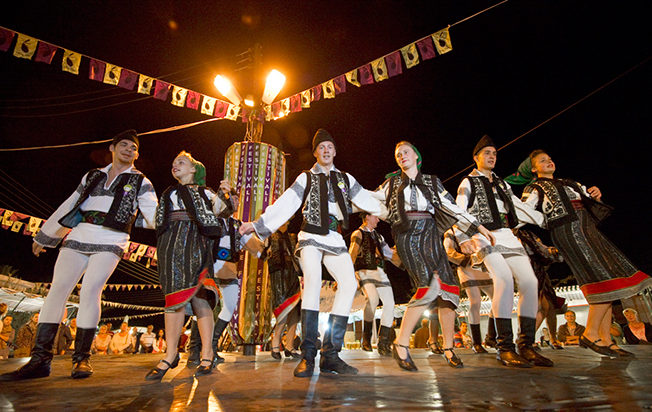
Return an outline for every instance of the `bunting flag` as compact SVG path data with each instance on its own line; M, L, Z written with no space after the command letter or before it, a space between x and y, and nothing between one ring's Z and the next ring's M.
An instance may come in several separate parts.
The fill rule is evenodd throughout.
M345 75L341 75L333 79L333 83L335 94L336 95L347 92L346 91L346 82Z
M451 42L448 28L439 31L433 34L432 36L435 46L437 50L440 55L444 54L452 50L452 44Z
M426 37L416 42L416 43L420 53L423 60L427 60L435 57L436 55L432 39L431 37Z
M346 78L348 82L356 86L356 87L360 87L361 85L359 81L358 80L358 70L357 68L353 70L346 73Z
M215 106L217 99L211 97L205 96L203 96L203 101L201 111L201 113L209 115L213 115L215 108Z
M323 97L326 99L330 99L335 98L335 90L333 82L333 80L332 79L322 84L323 90Z
M89 68L89 79L97 81L103 81L106 67L106 63L102 61L91 58Z
M275 102L271 105L271 109L273 118L278 118L283 116L281 109L281 102Z
M389 55L385 56L385 60L387 71L389 77L393 77L402 73L401 56L399 51L395 51Z
M58 49L57 47L53 45L43 41L39 41L39 43L35 59L36 62L40 62L48 64L52 64L51 63L55 54Z
M104 76L103 81L106 84L114 85L118 85L122 68L119 66L107 63Z
M312 93L311 101L318 101L321 99L322 91L322 85L316 85L318 86L313 86L311 89L311 95Z
M165 315L165 311L160 311L160 312L145 314L133 315L129 315L129 319L138 319L155 316L161 315ZM123 316L118 316L114 317L102 318L101 319L102 322L123 320L126 318Z
M172 86L172 99L171 104L172 104L179 107L183 107L188 93L188 90L184 88L177 86Z
M12 31L4 28L0 27L0 51L7 52L10 47L12 42L15 35L15 32Z
M302 110L301 100L301 96L300 94L296 94L296 95L290 97L290 112L298 112Z
M241 109L242 108L238 105L228 104L228 109L226 113L225 118L231 120L236 120Z
M170 83L165 82L160 80L156 80L155 85L154 98L165 101L167 98L169 93L170 87Z
M266 121L270 121L273 120L272 107L271 105L263 105L263 109L265 113L265 119ZM302 106L303 104L303 95L302 97Z
M311 91L309 90L305 90L300 93L301 97L301 107L304 108L308 108L310 107L311 99Z
M374 81L379 82L389 78L387 71L387 69L384 58L380 58L373 61L371 65L373 71Z
M290 98L286 98L281 101L281 110L284 116L287 116L290 112Z
M372 71L371 64L367 64L365 65L360 67L359 70L360 77L359 77L361 85L367 85L372 84L374 83Z
M189 89L187 93L186 103L186 107L196 110L198 109L199 105L200 97L201 95L197 92L190 90Z
M218 118L225 118L227 111L229 108L230 104L227 103L222 101L217 101L215 107L214 116Z
M16 57L26 59L31 59L35 52L38 44L38 40L20 33L19 32L13 54Z
M119 79L118 84L119 87L129 90L133 90L138 80L138 75L130 70L122 68Z
M145 94L149 95L151 92L152 87L154 80L153 78L147 76L141 75L140 74L138 81L138 88L137 92L141 94Z
M400 49L407 69L414 67L419 64L419 56L417 52L417 48L415 43L406 46Z

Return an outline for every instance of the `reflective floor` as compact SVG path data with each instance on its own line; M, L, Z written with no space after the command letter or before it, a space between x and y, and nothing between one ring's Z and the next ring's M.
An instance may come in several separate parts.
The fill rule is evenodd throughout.
M457 350L465 365L464 369L451 369L439 355L433 355L423 349L411 351L419 372L406 372L398 368L394 360L358 350L344 350L341 357L361 370L358 376L320 375L318 371L311 379L294 378L292 373L297 361L291 359L273 360L267 351L249 359L241 355L225 354L227 361L210 375L194 379L193 372L182 364L167 374L161 383L146 382L143 377L161 355L96 356L91 360L96 371L90 379L74 380L69 378L71 360L68 356L55 358L51 377L21 382L0 382L0 411L37 410L51 411L68 410L165 411L202 410L219 411L316 410L448 410L456 411L513 410L602 410L635 411L652 408L652 345L626 348L638 356L633 360L602 358L585 349L572 348L556 351L545 349L541 352L555 361L555 368L509 369L498 364L493 354L477 355L468 350ZM0 362L0 373L11 371L26 361L13 359Z

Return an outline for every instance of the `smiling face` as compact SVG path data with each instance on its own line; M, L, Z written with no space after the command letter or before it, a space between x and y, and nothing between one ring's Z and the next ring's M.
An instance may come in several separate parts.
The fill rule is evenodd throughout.
M574 323L576 319L576 316L574 312L570 311L569 311L564 314L565 318L568 323Z
M479 151L473 158L476 164L477 169L483 171L490 171L494 169L496 163L497 157L497 152L495 147L491 146L486 146Z
M101 327L100 325L99 332L101 334L106 334L108 329L106 325L102 325Z
M109 148L112 154L112 162L125 165L132 165L139 156L138 147L133 141L124 139L115 144L111 144Z
M329 168L333 165L334 157L336 156L336 152L335 145L330 141L322 141L315 149L313 154L316 159L318 164L323 167Z
M371 230L373 230L377 227L379 220L380 219L376 216L372 215L366 215L365 218L365 223L367 227Z
M395 159L398 165L402 171L406 171L417 167L418 156L412 146L408 144L400 144L395 151Z
M637 314L637 313L632 310L627 310L627 309L623 311L623 314L629 323L638 321Z
M174 178L181 183L190 183L193 181L195 170L196 170L190 159L184 155L180 155L175 158L173 162L171 171Z
M554 163L549 155L545 153L540 153L532 158L532 171L540 177L542 176L554 174L556 168Z

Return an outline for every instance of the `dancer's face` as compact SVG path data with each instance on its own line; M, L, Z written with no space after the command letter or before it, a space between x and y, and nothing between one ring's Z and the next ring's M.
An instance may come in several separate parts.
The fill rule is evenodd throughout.
M372 230L373 230L376 228L379 221L379 219L377 216L371 215L367 215L365 218L365 222L367 227Z
M395 159L398 165L402 171L406 171L417 166L418 157L416 153L413 148L409 145L404 144L397 147L395 151Z
M324 141L318 145L313 153L317 161L320 166L328 167L332 166L336 152L335 145L330 141Z
M545 153L541 153L535 157L532 161L532 171L538 175L549 174L553 174L556 169L555 164L549 155Z
M171 170L173 177L177 180L182 183L188 183L193 181L195 171L195 167L187 156L182 155L174 159Z
M478 169L481 170L493 170L495 166L497 158L497 152L494 146L488 146L480 150L474 157L474 160Z
M138 147L132 140L124 139L115 144L110 145L109 149L112 153L112 158L114 163L120 163L130 165L132 165L139 156Z

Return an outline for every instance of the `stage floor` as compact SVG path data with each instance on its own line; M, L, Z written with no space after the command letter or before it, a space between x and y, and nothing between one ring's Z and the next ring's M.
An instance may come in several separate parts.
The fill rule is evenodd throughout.
M555 361L555 368L512 369L501 366L492 354L478 355L466 350L457 350L465 365L463 369L451 369L441 357L421 349L412 350L412 355L418 367L419 372L407 372L399 369L394 360L358 350L344 350L341 357L361 370L358 376L320 375L317 369L312 379L292 377L297 361L289 359L278 361L271 358L269 352L258 353L255 358L226 353L226 363L220 364L213 374L195 380L183 361L178 368L168 373L161 384L144 381L144 376L161 356L152 354L140 355L95 356L91 359L96 373L86 380L73 380L69 377L71 361L69 356L54 358L52 375L48 378L17 382L0 382L0 410L88 411L93 410L132 411L191 411L344 410L363 410L382 409L390 411L409 410L579 410L583 409L633 411L652 408L652 345L625 347L636 354L637 358L630 360L603 358L585 349L571 348L555 351L546 348L541 352ZM25 359L0 360L0 373L10 371L24 363Z

